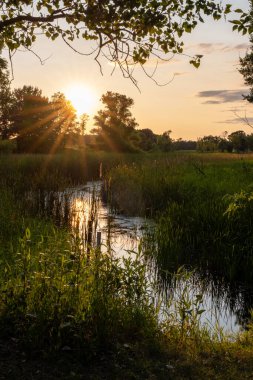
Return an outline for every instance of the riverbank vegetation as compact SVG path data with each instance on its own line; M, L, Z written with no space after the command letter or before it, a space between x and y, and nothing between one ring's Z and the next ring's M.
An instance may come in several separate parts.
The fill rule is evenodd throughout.
M196 270L195 276L201 283L202 289L207 289L211 287L213 296L226 298L230 309L236 314L238 323L245 325L250 317L249 311L252 307L252 288L253 280L251 268L253 263L252 248L252 190L253 168L251 156L226 155L218 154L203 155L193 154L189 155L173 154L148 163L117 166L110 171L105 184L105 189L114 208L130 215L143 215L155 218L156 224L154 233L149 237L148 244L150 255L155 258L158 277L165 288L171 283L170 274L175 272L181 265Z
M236 265L246 269L251 267L250 235L251 211L251 175L253 168L251 157L227 156L188 154L151 155L94 154L81 156L72 152L71 155L1 155L0 160L1 182L0 227L0 290L1 294L0 311L0 339L1 365L3 378L67 379L72 378L109 379L141 379L146 378L169 379L200 379L204 377L212 379L250 378L253 372L252 362L253 352L252 328L230 337L219 327L211 328L201 322L202 307L200 294L191 298L186 287L173 310L161 297L161 279L168 270L180 279L189 273L189 264L185 259L187 255L193 260L203 256L202 266L213 249L223 241L219 279L227 276L226 271L237 276ZM128 213L144 214L157 218L157 227L153 242L145 241L137 254L126 255L123 261L110 253L104 255L94 247L88 254L76 229L69 230L66 226L57 227L48 216L36 213L36 208L29 208L30 191L57 190L83 183L89 179L99 178L103 171L105 181L104 194L114 207ZM150 278L150 257L155 257L159 274L158 279ZM242 321L245 326L249 322L249 302L240 305L240 310L248 314ZM212 233L212 245L204 240ZM235 258L233 270L227 264ZM131 197L135 202L135 208L131 208ZM179 269L184 263L186 271ZM248 269L248 284L251 276ZM244 260L248 265L243 267ZM239 221L242 227L238 229Z

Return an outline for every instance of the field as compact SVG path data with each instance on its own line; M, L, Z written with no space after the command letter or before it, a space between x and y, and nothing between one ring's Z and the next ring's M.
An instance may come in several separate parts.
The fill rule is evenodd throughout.
M179 153L157 154L130 154L82 153L70 151L60 155L18 155L3 153L0 157L0 276L0 327L1 379L44 379L204 379L250 379L253 375L253 333L250 310L253 304L252 300L253 234L253 155ZM48 191L56 193L64 188L79 185L99 177L103 178L103 198L115 209L125 214L149 217L155 221L155 229L143 239L139 252L121 260L115 255L103 254L95 247L90 247L89 256L77 231L64 224L57 226L52 218L43 212L41 201ZM181 279L192 271L207 288L211 283L217 295L225 291L229 303L236 306L238 323L245 329L236 335L226 335L219 326L211 330L201 324L201 298L190 298L187 288L174 307L173 313L162 310L159 291L155 301L150 295L150 285L146 274L151 261L156 274L155 287L165 289L177 278Z

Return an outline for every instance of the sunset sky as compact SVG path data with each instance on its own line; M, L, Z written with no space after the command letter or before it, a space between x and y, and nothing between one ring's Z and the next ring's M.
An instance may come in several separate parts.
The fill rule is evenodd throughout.
M244 85L242 76L238 72L238 66L239 56L243 57L249 45L248 38L232 31L232 24L223 21L215 22L208 20L185 38L186 54L204 54L201 67L197 70L188 63L189 58L182 56L177 56L169 62L162 62L158 67L155 78L159 83L163 84L174 78L171 83L163 87L158 86L144 74L141 68L136 68L134 75L138 82L140 93L129 79L124 79L118 69L111 75L112 67L104 60L102 61L104 74L102 77L99 67L92 56L83 56L73 52L61 41L50 42L42 36L34 47L34 51L43 59L48 58L43 66L33 53L25 52L17 52L13 59L14 73L13 87L19 87L25 84L37 86L43 90L44 95L50 96L57 91L61 91L65 93L75 86L80 86L85 88L84 102L89 102L89 93L93 99L85 111L90 114L89 126L93 125L92 120L94 113L103 106L99 103L100 96L107 91L119 92L133 98L135 102L132 112L139 124L139 128L150 128L156 133L161 133L167 130L172 130L172 138L194 139L209 134L221 135L223 131L231 132L242 128L248 133L252 133L251 128L246 126L236 117L235 112L243 116L246 112L248 118L253 117L253 106L242 100L241 93L247 93L247 89ZM80 51L89 52L93 46L89 43L80 42L75 45ZM247 9L248 5L248 0L235 0L233 5ZM155 61L151 60L147 65L147 70L150 74L155 66Z

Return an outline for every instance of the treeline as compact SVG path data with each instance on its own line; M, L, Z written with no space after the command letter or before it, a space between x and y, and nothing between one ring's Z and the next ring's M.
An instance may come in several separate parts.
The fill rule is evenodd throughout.
M209 135L204 137L197 140L197 150L201 152L213 152L217 151L222 152L244 152L253 151L253 134L246 134L243 130L239 130L229 134L226 132L221 136L217 136Z

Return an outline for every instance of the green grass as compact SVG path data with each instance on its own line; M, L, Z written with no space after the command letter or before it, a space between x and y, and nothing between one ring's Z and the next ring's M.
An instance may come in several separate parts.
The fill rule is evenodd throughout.
M146 244L147 254L155 260L157 274L163 287L168 288L171 282L171 274L183 265L195 270L198 277L205 288L212 284L214 294L226 294L232 309L237 313L239 322L244 326L249 316L249 310L252 306L252 301L247 292L251 292L253 285L253 236L252 232L253 218L252 200L253 170L253 155L215 154L182 154L172 153L148 162L121 165L112 169L108 174L104 187L107 197L113 207L129 215L144 215L153 217L156 222L154 233L149 236ZM248 291L241 293L241 285Z

